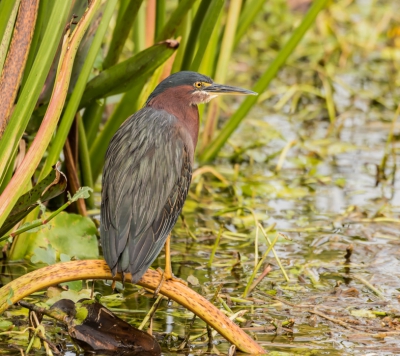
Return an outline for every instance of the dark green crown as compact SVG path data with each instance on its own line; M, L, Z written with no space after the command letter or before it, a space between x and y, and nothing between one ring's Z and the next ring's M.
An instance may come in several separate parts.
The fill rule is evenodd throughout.
M158 84L158 85L146 101L148 102L153 98L157 96L163 92L167 89L184 85L188 85L192 86L196 82L202 82L213 83L212 79L204 75L191 71L183 71L172 74L168 77Z

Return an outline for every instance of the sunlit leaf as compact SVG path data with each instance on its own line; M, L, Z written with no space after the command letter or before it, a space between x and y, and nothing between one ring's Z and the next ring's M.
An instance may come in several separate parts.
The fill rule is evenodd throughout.
M47 247L35 247L31 258L31 262L35 264L40 263L44 263L50 265L54 264L56 261L56 252L52 246L48 245Z
M74 256L80 259L98 258L99 254L99 250L97 238L97 228L90 218L74 214L69 214L65 212L61 212L45 226L48 227L34 233L27 232L23 234L26 243L25 250L20 252L24 255L12 256L16 259L29 258L33 255L37 255L32 262L37 263L39 257L42 262L50 263L53 261L46 259L47 253L42 249L47 249L50 243L56 252L55 262L61 259L61 254L70 256ZM45 214L44 219L49 214Z
M0 237L7 233L13 226L25 217L25 216L42 202L47 201L61 194L66 189L67 181L65 175L59 170L59 166L55 165L47 177L46 177L32 188L32 189L20 197L6 220L0 230Z
M72 202L74 202L78 200L79 199L87 199L90 195L91 192L93 192L93 189L89 187L80 187L76 193L69 199Z

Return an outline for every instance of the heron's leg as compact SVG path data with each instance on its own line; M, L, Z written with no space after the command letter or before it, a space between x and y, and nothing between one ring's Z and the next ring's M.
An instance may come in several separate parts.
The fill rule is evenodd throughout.
M157 270L161 275L161 278L160 283L155 291L154 295L157 295L162 286L163 282L169 280L173 280L183 284L187 286L187 282L181 279L174 276L172 272L171 262L170 247L170 236L172 235L168 235L168 236L165 243L165 268L163 272L159 267Z
M170 241L171 235L168 235L168 236L165 243L165 265L164 274L165 280L174 279L174 277L172 271L171 261L170 248Z

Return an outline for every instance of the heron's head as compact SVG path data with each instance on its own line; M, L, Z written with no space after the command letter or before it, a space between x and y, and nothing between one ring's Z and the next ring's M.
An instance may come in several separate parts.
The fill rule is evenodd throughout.
M257 95L257 93L249 90L236 87L218 84L214 83L211 78L195 72L189 71L183 71L172 74L161 82L159 84L148 98L147 104L150 104L153 100L160 101L160 100L165 101L166 105L176 104L183 105L195 105L208 102L219 95Z

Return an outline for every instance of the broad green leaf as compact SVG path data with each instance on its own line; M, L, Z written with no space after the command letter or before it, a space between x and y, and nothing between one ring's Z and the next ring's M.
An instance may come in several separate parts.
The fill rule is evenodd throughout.
M92 291L91 289L82 289L78 291L72 289L67 291L62 291L59 293L54 293L51 298L46 301L47 306L48 305L52 305L56 302L62 299L67 299L71 300L75 302L78 302L78 300L86 298L90 298ZM82 284L81 280L80 283Z
M51 245L55 249L56 261L60 260L62 254L81 259L91 259L99 257L99 250L97 238L97 228L90 218L74 214L69 214L65 212L61 212L46 225L46 228L34 233L27 232L22 235L24 239L26 247L25 251L19 252L24 255L14 256L13 259L30 258L34 255L37 257L31 262L38 262L39 256L42 262L49 263L43 260L45 253L41 250L46 249ZM45 218L50 214L45 214Z
M62 283L61 286L65 286L69 288L67 289L70 290L78 292L82 289L82 281L80 280L76 281L74 281Z
M56 252L52 246L48 245L47 247L36 247L33 252L34 253L31 258L31 262L35 264L41 263L45 263L46 264L51 265L56 263Z
M69 262L71 259L72 258L68 255L63 253L60 253L60 262Z

